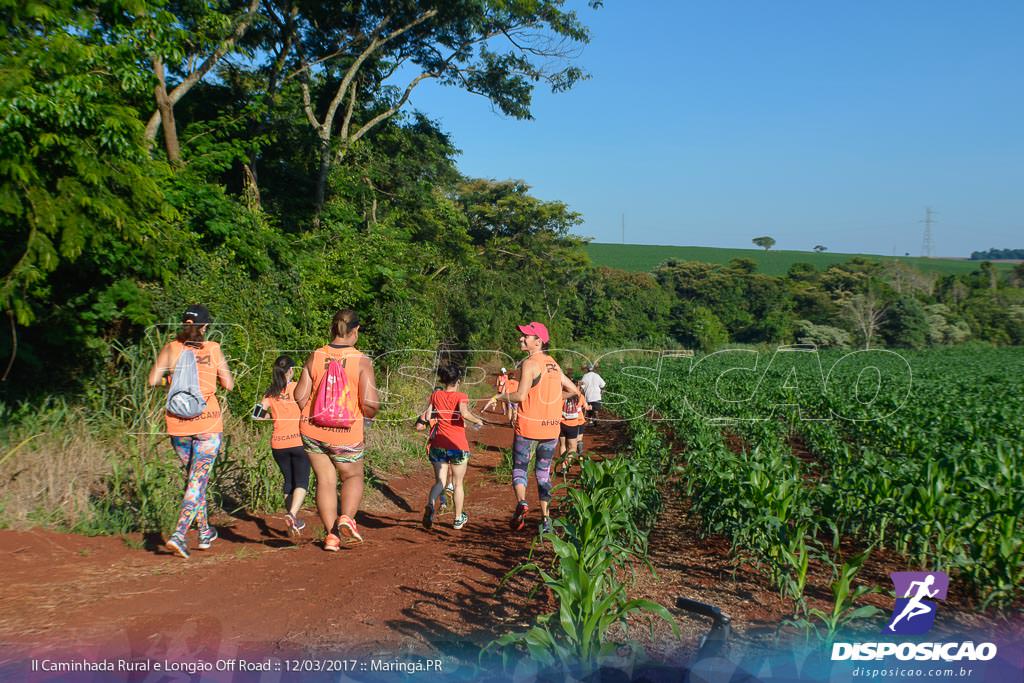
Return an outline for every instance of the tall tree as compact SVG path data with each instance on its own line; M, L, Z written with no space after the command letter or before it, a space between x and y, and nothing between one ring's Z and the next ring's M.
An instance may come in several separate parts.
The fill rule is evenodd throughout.
M586 74L570 63L579 48L590 36L574 12L562 9L565 0L534 0L512 3L501 0L431 0L423 3L406 0L381 0L357 5L335 0L308 7L299 13L294 28L298 37L286 79L297 78L301 85L302 109L319 142L315 204L318 210L323 206L330 167L344 159L355 143L405 106L415 88L428 79L487 97L501 113L518 118L530 118L531 95L535 84L544 81L554 92L568 89ZM275 21L285 31L286 24L279 15Z
M765 249L766 253L776 243L775 239L769 236L762 236L760 237L755 237L752 241L755 245L761 248Z
M155 107L146 124L145 139L150 143L155 141L158 132L162 127L166 154L172 165L180 164L181 152L174 112L174 106L231 53L238 49L240 41L258 18L259 0L245 0L241 5L230 0L207 3L158 3L134 18L132 32L133 40L144 49L155 79L154 95Z

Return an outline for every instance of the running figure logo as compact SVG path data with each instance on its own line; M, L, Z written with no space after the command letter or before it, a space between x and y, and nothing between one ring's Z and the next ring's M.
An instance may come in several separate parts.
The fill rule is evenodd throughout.
M933 625L937 608L936 603L926 599L931 598L942 600L946 598L949 580L947 573L935 571L936 572L894 572L890 574L897 595L892 619L884 632L906 635L916 635L926 633Z

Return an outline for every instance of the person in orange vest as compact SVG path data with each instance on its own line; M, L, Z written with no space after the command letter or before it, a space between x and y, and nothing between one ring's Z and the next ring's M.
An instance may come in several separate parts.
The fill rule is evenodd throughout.
M488 402L488 406L500 401L519 404L518 413L514 428L512 486L517 501L510 523L511 530L522 530L529 507L526 501L527 473L532 451L536 454L535 474L542 516L540 527L541 533L550 533L552 529L549 507L552 486L550 476L551 464L556 452L560 431L563 393L583 398L576 386L562 371L559 365L547 352L550 346L550 336L545 324L536 321L517 327L520 332L520 349L528 354L520 368L520 379L517 389L496 395Z
M253 419L273 420L271 443L272 455L283 476L286 513L285 520L289 533L299 536L306 525L298 516L309 488L310 472L310 463L305 451L300 432L301 410L293 398L297 383L293 381L294 373L294 361L288 355L281 355L273 362L271 382L260 404L260 416Z
M357 313L349 308L336 312L331 325L331 342L317 349L307 358L294 393L295 400L302 410L300 433L317 481L317 508L326 532L324 550L338 551L344 539L346 545L362 544L363 538L354 519L362 499L364 484L364 419L373 419L380 405L371 358L355 348L359 335L359 319ZM323 379L328 376L334 362L340 365L351 397L351 405L345 406L352 423L346 427L322 426L314 410ZM334 518L338 511L338 485L340 479L341 515Z
M227 392L233 389L234 381L219 343L206 340L205 336L212 319L206 307L197 304L189 307L183 315L182 326L175 339L161 349L148 377L149 386L164 384L166 376L174 373L181 353L188 351L194 355L195 368L198 372L198 386L206 406L199 415L191 418L183 418L166 411L166 429L171 438L171 444L187 474L187 484L176 527L165 546L171 552L187 560L190 555L185 536L194 521L199 531L198 549L203 550L209 549L218 537L217 531L208 521L206 492L210 475L221 447L223 434L223 415L215 393L218 382Z
M582 396L563 391L563 403L561 415L561 419L558 456L561 460L561 471L563 475L568 473L572 461L577 455L577 445L582 434L583 427L586 422L585 412L590 407Z

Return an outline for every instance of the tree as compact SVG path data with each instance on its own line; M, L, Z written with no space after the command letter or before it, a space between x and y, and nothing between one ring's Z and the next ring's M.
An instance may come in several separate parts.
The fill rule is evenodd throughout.
M853 294L843 293L837 302L847 318L859 333L865 349L870 349L872 340L885 317L885 305L870 289L866 293Z
M827 251L827 247L819 244L814 246L814 251L818 253L822 253L826 251Z
M775 239L769 236L762 236L760 237L755 237L752 241L755 245L761 248L765 249L766 252L772 248L776 243Z
M42 310L52 311L59 300L53 287L79 287L73 295L91 303L128 272L158 279L171 270L177 248L167 229L174 212L167 204L160 183L161 167L149 161L136 111L124 103L144 95L147 84L136 64L136 55L130 43L110 43L106 34L96 26L93 11L62 3L56 9L20 14L10 7L0 13L6 28L7 48L0 57L0 108L4 113L0 134L3 161L0 167L0 304L13 323L29 325ZM75 276L57 281L50 275L69 264L76 264ZM100 3L100 10L118 16L117 3ZM122 301L131 288L121 286Z
M914 298L910 296L901 296L887 310L885 318L881 324L881 332L888 346L920 349L927 345L929 338L929 322L927 313L922 305Z
M301 89L303 113L317 136L319 148L315 203L318 212L324 204L328 174L367 133L402 109L417 86L428 79L487 97L503 114L528 120L534 83L545 82L556 92L569 89L586 74L570 63L577 46L587 43L590 36L573 11L563 11L560 0L534 0L520 4L489 0L473 2L385 0L355 5L335 0L306 6L292 22L272 11L272 20L280 31L292 31L296 37L286 79L297 78ZM388 85L395 74L404 74L406 80L397 87Z
M184 3L173 7L174 14L170 14L165 6L157 5L141 16L134 17L133 40L145 49L156 81L154 91L155 109L148 119L145 130L145 139L152 144L162 126L167 157L172 166L181 162L181 152L174 112L174 106L227 56L238 48L239 43L257 19L260 0L246 0L240 8L226 2L223 11L217 3ZM177 84L169 85L169 75L177 76Z

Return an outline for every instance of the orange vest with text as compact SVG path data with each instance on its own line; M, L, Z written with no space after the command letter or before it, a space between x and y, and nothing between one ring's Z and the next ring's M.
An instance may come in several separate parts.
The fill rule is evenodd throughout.
M200 391L206 403L206 409L198 417L186 419L165 413L167 433L172 436L188 436L202 434L223 432L223 420L221 408L215 394L217 383L217 370L223 358L219 343L206 341L198 345L187 345L175 340L169 343L174 352L170 367L174 368L181 352L186 348L190 349L196 357Z
M554 359L546 354L538 354L530 360L541 365L541 374L530 389L519 407L515 433L523 437L538 440L549 440L559 437L561 420L562 398L561 378L562 374L560 367Z
M363 423L360 405L361 397L358 396L359 386L359 371L360 359L367 357L362 352L350 346L336 348L326 344L312 353L311 361L307 365L312 381L311 391L302 413L300 429L301 435L332 446L354 446L363 443ZM348 428L321 427L310 421L320 383L325 374L330 360L337 360L342 363L349 384L357 394L356 409L352 425Z
M289 382L284 390L278 396L268 397L269 408L273 421L273 431L271 439L271 448L276 449L283 449L302 446L300 431L301 412L294 398L294 392L297 382Z

